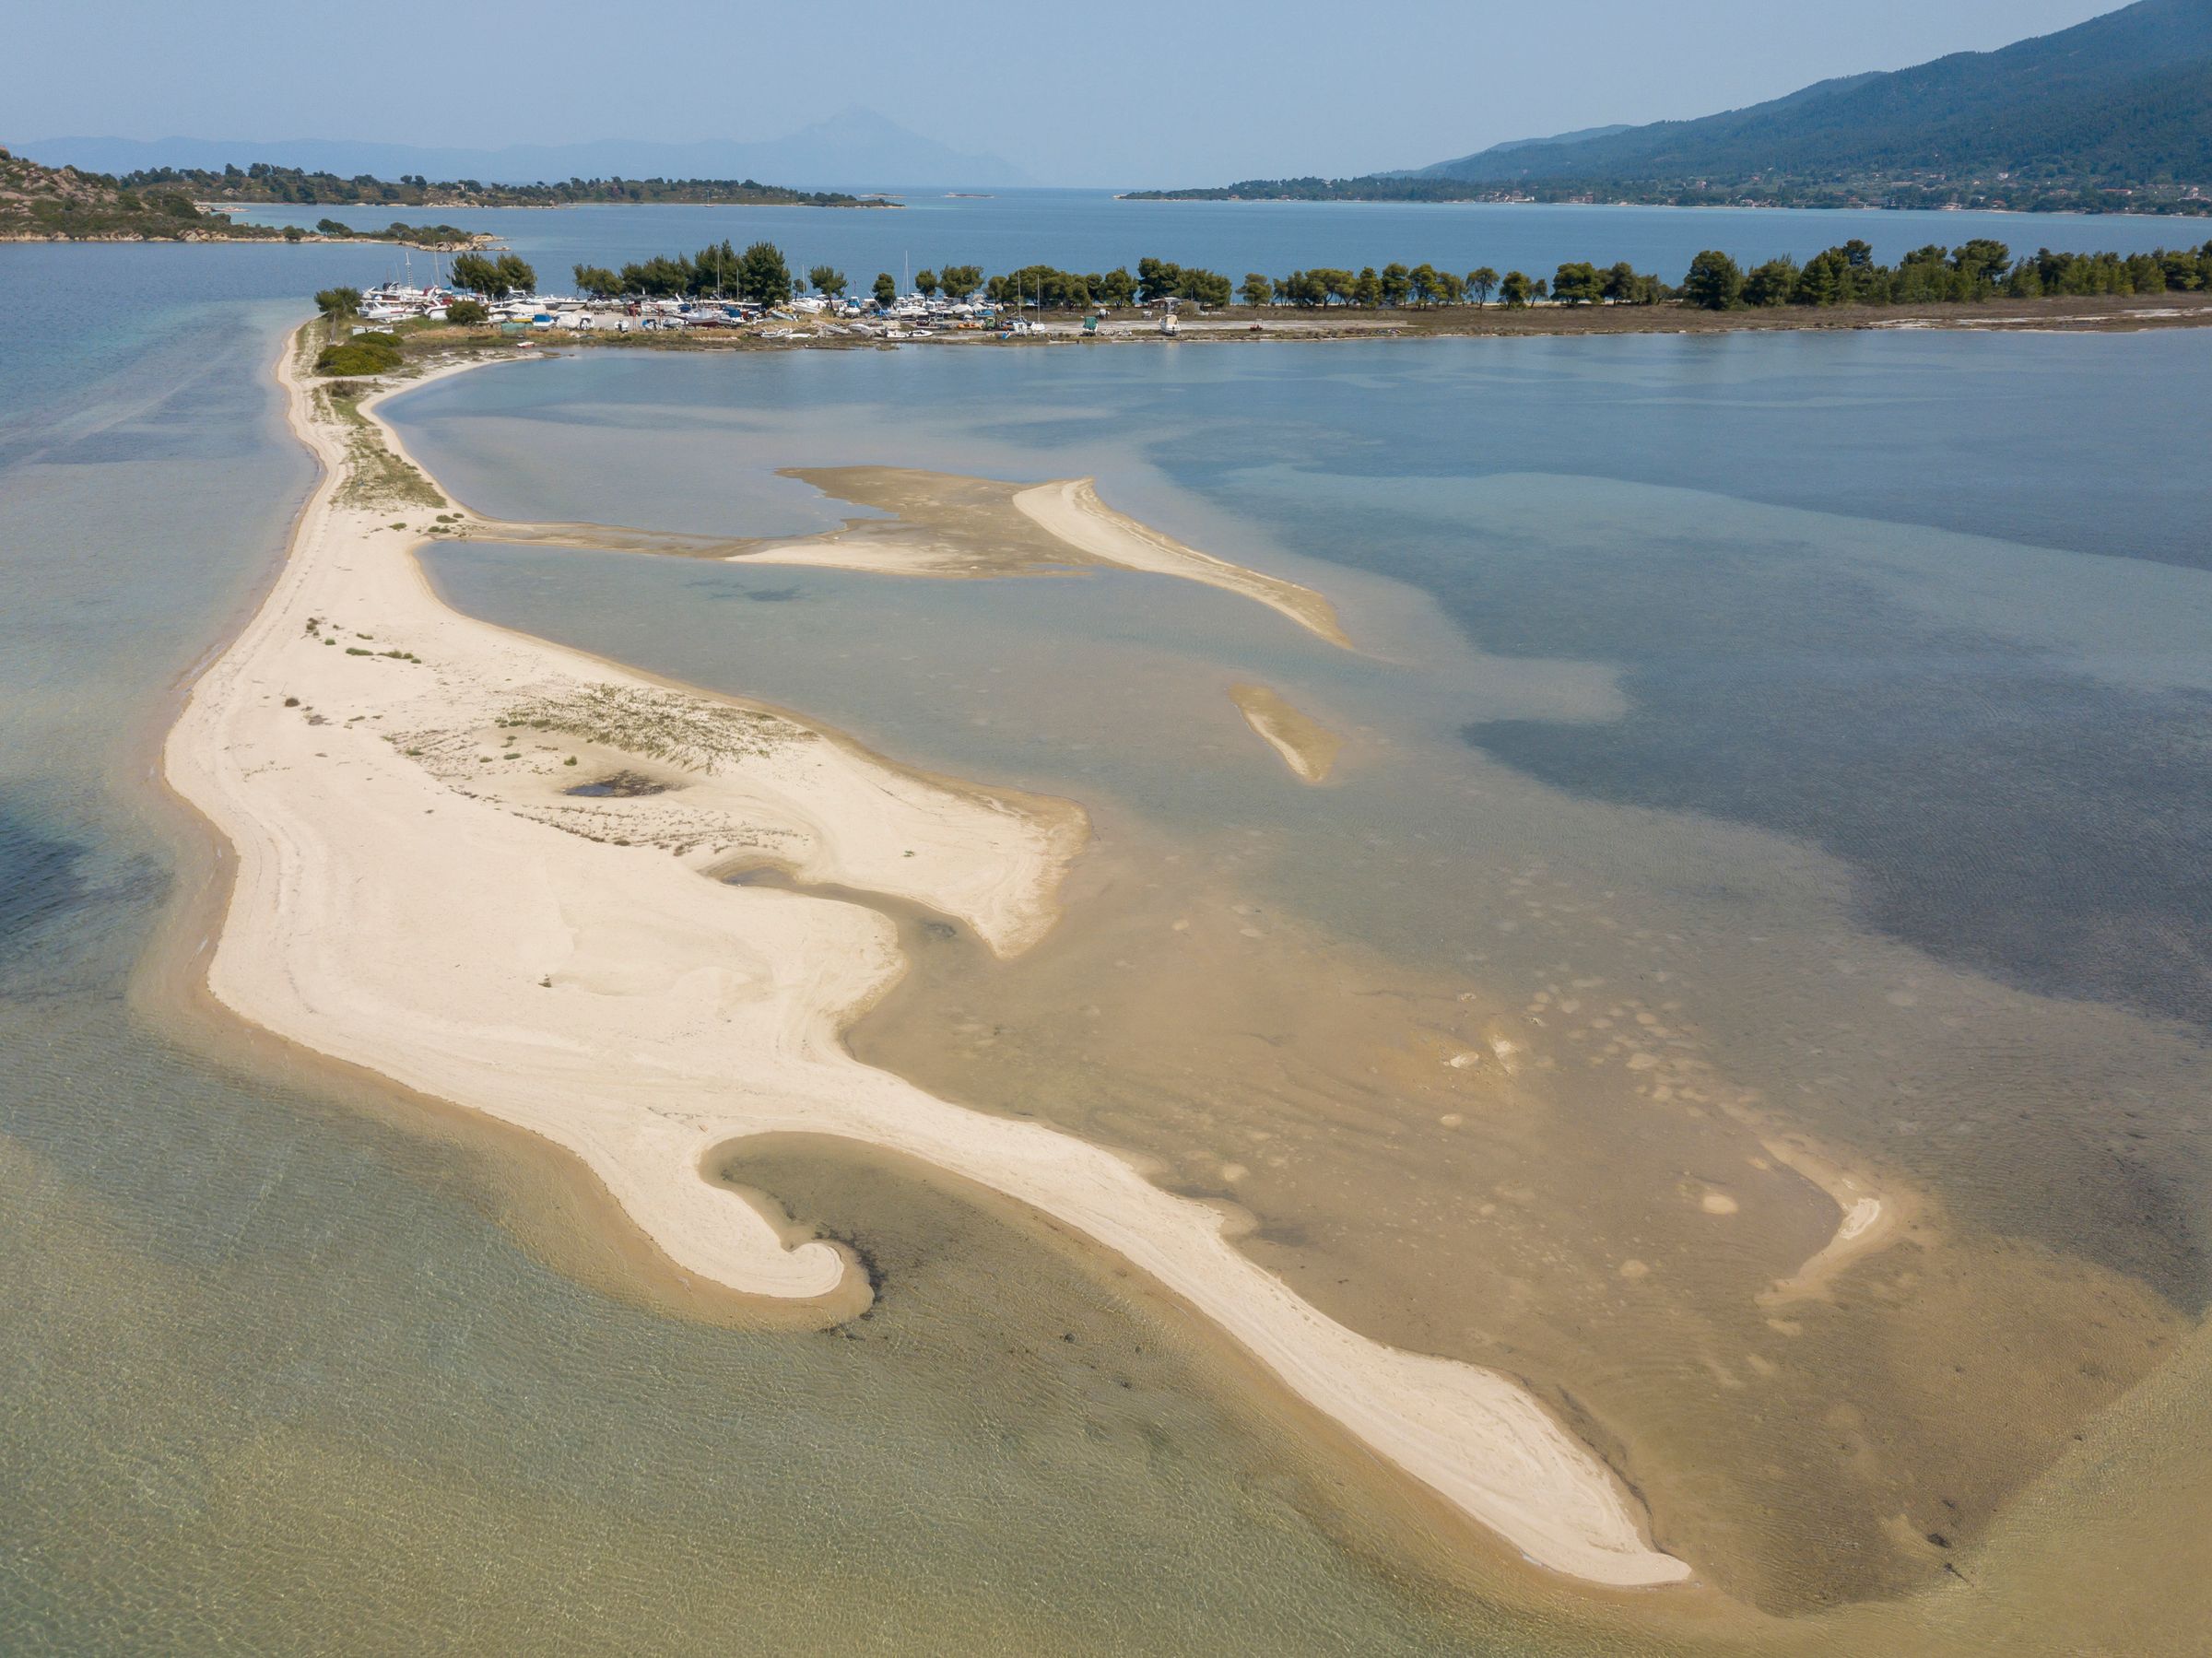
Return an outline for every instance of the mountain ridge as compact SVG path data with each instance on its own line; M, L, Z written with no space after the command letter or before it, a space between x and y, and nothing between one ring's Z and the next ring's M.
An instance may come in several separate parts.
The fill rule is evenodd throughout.
M1286 195L1302 198L1443 200L1510 197L1727 202L1747 199L1783 205L1971 206L2212 211L2212 0L2143 0L2073 27L1988 52L1957 53L1904 69L1833 76L1762 103L1697 118L1512 142L1406 171L1344 180L1257 180L1214 190L1141 193L1167 198Z
M2092 160L2094 172L2112 170L2113 137L2147 126L2159 135L2159 160L2203 182L2212 176L2212 0L2139 0L2136 4L2065 29L1989 52L1954 53L1900 70L1831 78L1761 103L1688 121L1654 123L1599 139L1481 152L1418 170L1420 176L1469 179L1633 175L1696 171L1745 174L1867 165L1940 167L2012 172Z

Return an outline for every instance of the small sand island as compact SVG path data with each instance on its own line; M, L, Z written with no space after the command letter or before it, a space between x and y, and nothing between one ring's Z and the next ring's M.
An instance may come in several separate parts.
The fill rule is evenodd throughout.
M1230 694L1253 732L1274 750L1295 777L1312 785L1325 782L1343 747L1340 736L1298 709L1274 688L1257 684L1240 684L1230 688Z
M1043 1126L958 1107L851 1056L839 1033L902 972L896 928L884 912L809 886L918 904L967 925L999 957L1020 954L1053 927L1061 881L1088 831L1075 805L922 776L798 716L678 686L457 614L437 598L415 558L426 538L464 520L374 412L392 386L314 382L301 335L280 367L294 429L324 466L266 602L194 689L164 751L169 780L236 848L232 892L205 966L212 994L236 1015L302 1046L545 1136L580 1157L678 1269L752 1295L845 1309L866 1289L846 1252L824 1241L789 1245L775 1221L705 1175L737 1140L782 1131L839 1135L923 1159L1078 1229L1212 1320L1301 1400L1543 1566L1604 1585L1653 1585L1686 1579L1690 1568L1647 1539L1639 1504L1606 1464L1513 1381L1492 1370L1380 1345L1327 1318L1230 1242L1218 1209L1167 1193L1114 1153ZM1194 552L1109 510L1076 479L1016 494L1017 511L1094 559L1235 587L1326 637L1342 637L1319 596ZM721 878L765 864L784 872L795 890ZM1266 715L1307 764L1327 769L1279 711Z

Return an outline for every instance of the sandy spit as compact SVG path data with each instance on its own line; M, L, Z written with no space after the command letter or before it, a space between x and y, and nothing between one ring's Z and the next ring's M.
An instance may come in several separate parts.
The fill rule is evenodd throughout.
M903 969L890 921L854 903L707 878L737 856L771 857L806 880L895 894L958 920L1007 955L1050 928L1058 882L1083 833L1074 810L916 776L804 722L678 688L454 613L438 601L413 556L437 508L363 494L362 434L403 453L381 423L351 428L322 406L287 358L291 422L326 472L298 522L288 563L258 614L194 687L164 749L169 781L236 846L239 874L207 968L210 992L239 1016L303 1046L535 1132L578 1154L677 1266L747 1292L803 1300L830 1294L850 1264L826 1241L789 1248L764 1216L701 1173L734 1139L775 1130L838 1134L925 1158L1065 1221L1152 1276L1230 1335L1300 1396L1546 1567L1609 1585L1682 1580L1689 1569L1646 1541L1637 1507L1605 1465L1517 1385L1492 1371L1382 1346L1325 1318L1227 1242L1216 1210L1159 1190L1116 1155L1041 1126L973 1113L853 1059L838 1032ZM1065 491L1051 511L1073 514L1123 534ZM621 791L579 798L568 788L620 775Z
M1097 560L1132 570L1182 577L1250 597L1268 606L1330 642L1348 648L1350 643L1329 600L1309 588L1239 566L1191 548L1105 505L1089 477L1048 483L1021 492L1014 498L1018 509L1055 536Z

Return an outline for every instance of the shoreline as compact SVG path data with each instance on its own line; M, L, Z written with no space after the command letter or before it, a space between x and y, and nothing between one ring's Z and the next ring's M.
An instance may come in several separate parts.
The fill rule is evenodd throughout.
M1914 332L2112 334L2212 327L2212 293L1989 300L1979 303L1749 307L1714 312L1673 303L1637 305L1537 303L1512 309L1498 304L1377 310L1230 307L1201 315L1179 315L1177 334L1162 335L1150 316L1112 314L1095 335L1082 332L1083 312L1046 312L1029 334L1006 339L987 329L949 331L899 341L854 334L804 334L778 338L715 329L617 334L606 331L538 330L521 343L561 348L674 350L889 349L995 347L1019 349L1281 342L1372 341L1536 337L1683 336L1759 333L1911 333Z
M318 234L288 239L279 229L265 235L186 231L171 237L126 232L78 235L61 233L0 232L0 244L150 244L243 245L296 247L332 246L386 246L434 253L457 253L504 248L504 241L490 232L477 233L465 243L409 241L364 234L339 236Z
M890 922L859 904L703 878L735 846L771 852L802 880L902 896L967 923L998 953L1013 955L1047 926L1072 832L1034 803L919 778L810 724L688 691L447 611L414 561L429 512L359 496L348 432L296 372L297 336L281 370L294 429L324 465L276 583L246 629L195 685L164 749L171 783L237 848L237 875L206 977L216 1000L278 1037L542 1135L578 1155L677 1266L751 1293L806 1302L848 1283L848 1259L824 1242L788 1250L775 1226L703 1177L710 1163L749 1135L812 1130L909 1154L1080 1230L1189 1305L1305 1401L1542 1566L1607 1585L1657 1584L1688 1577L1686 1564L1649 1546L1628 1488L1514 1383L1488 1370L1382 1347L1324 1318L1227 1242L1218 1211L1155 1188L1121 1157L1052 1131L957 1108L851 1059L838 1030L902 970ZM644 766L659 791L574 806L559 784ZM594 834L573 817L587 808L631 832ZM368 430L408 464L369 399Z
M1764 201L1689 202L1627 199L1583 194L1545 197L1519 194L1422 197L1378 195L1309 196L1280 194L1241 194L1203 186L1196 190L1146 190L1112 192L1112 200L1173 206L1277 206L1448 208L1522 208L1639 209L1689 213L1856 213L1995 216L2171 220L2184 223L2212 219L2212 212L2163 212L2157 209L2047 207L1950 204L1899 206L1865 201L1800 203Z

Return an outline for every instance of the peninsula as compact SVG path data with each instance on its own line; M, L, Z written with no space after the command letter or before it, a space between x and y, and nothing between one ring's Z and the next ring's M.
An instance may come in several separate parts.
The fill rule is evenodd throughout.
M411 225L396 220L382 230L359 230L335 223L318 232L239 222L224 213L207 210L173 184L129 184L108 175L44 166L0 148L0 241L386 241L441 252L464 251L490 244L495 239L448 225Z
M117 182L125 190L182 193L199 203L253 205L359 205L387 207L546 207L577 205L706 205L891 207L900 204L887 196L794 189L747 179L590 178L541 182L486 182L472 179L438 182L417 177L391 180L364 175L351 177L259 162L244 167L139 169L118 176Z

